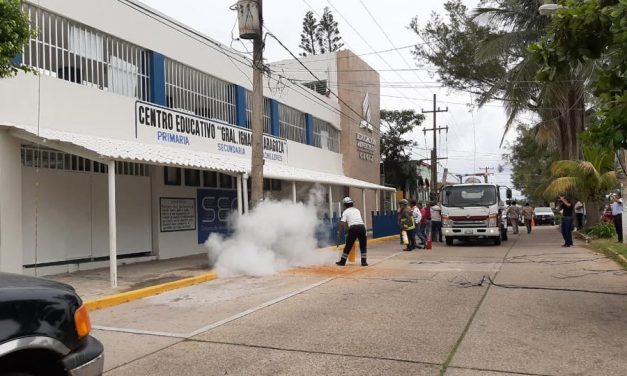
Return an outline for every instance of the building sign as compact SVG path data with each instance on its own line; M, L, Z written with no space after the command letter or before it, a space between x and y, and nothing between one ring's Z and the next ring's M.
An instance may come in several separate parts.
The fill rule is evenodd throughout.
M358 133L356 134L357 142L357 151L360 159L370 161L374 161L374 156L376 149L376 143L375 138Z
M369 95L367 91L364 100L362 104L362 116L363 120L360 123L360 128L366 129L367 130L372 133L373 131L373 127L371 123L371 109L369 101Z
M226 124L218 121L205 119L197 116L136 100L135 113L135 134L136 138L154 143L158 143L170 146L181 146L191 148L200 151L249 158L251 157L252 134L250 130ZM287 140L264 134L263 139L264 159L281 163L288 163Z
M192 198L176 198L160 197L160 228L161 232L192 231L196 229L196 219L195 200Z
M237 191L233 190L215 189L197 189L198 215L198 244L203 244L208 238L210 234L215 232L220 233L229 233L228 222L229 217L233 212L237 212Z

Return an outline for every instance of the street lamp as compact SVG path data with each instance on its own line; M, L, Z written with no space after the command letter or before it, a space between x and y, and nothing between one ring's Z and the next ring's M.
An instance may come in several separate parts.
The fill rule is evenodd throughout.
M548 16L552 15L558 11L563 6L553 3L553 2L549 0L545 0L544 4L539 7L539 13L544 16Z

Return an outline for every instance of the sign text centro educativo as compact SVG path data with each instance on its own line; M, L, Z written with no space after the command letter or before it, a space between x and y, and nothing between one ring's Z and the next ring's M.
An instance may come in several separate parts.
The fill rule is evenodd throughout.
M376 150L376 142L374 138L369 136L364 135L356 132L357 144L357 148L358 154L360 159L370 161L372 162L374 158L374 154Z
M250 158L252 141L252 134L250 130L203 118L190 114L139 101L136 101L135 115L136 119L136 138L142 138L147 137L160 143L190 146L197 150ZM264 159L283 163L287 163L287 140L263 134Z

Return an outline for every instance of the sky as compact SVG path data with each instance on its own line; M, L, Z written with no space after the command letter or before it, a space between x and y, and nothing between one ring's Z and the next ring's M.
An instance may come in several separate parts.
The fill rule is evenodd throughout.
M302 52L299 48L303 17L307 11L311 10L318 15L322 14L325 7L329 7L337 22L345 47L359 55L374 69L379 71L381 79L381 108L389 110L413 109L418 112L432 110L432 96L437 93L438 105L442 110L448 107L449 112L437 114L437 125L450 127L448 134L442 131L438 145L438 157L449 157L441 162L439 173L441 179L443 167L447 167L450 173L467 174L485 171L486 167L494 169L488 171L495 173L488 181L510 186L509 166L504 166L506 171L498 172L497 167L503 163L502 154L508 151L499 147L506 119L503 108L497 103L490 103L481 109L469 108L470 94L452 91L438 84L438 77L433 75L433 68L418 63L411 54L412 48L405 48L422 42L416 34L408 28L411 19L416 16L420 25L425 25L432 12L444 13L443 0L287 0L264 0L263 5L264 25L295 54ZM237 40L236 13L229 9L236 0L141 0L142 2L224 44L242 52L253 51L250 42ZM413 152L413 159L428 159L433 137L429 131L425 137L420 127L411 136L419 145ZM292 58L276 41L268 37L264 56L269 62ZM426 114L425 127L432 127L434 115ZM470 8L476 7L478 0L464 0L465 4ZM505 138L505 143L515 140L515 132L511 131ZM394 51L372 53L387 50Z

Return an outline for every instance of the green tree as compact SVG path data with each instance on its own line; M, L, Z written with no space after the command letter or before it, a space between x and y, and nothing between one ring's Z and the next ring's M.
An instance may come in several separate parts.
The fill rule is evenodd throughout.
M596 68L595 75L591 81L594 95L597 101L596 112L591 126L584 136L584 140L591 144L598 143L614 149L627 147L627 61L627 2L623 0L564 0L559 2L563 7L554 15L546 36L528 49L539 65L537 77L546 82L554 82L570 72L579 69L582 65L594 64Z
M436 66L438 75L445 86L473 93L476 97L476 104L480 107L491 101L502 101L508 115L504 135L513 127L520 115L532 111L543 120L535 126L547 129L544 134L556 134L561 158L566 159L580 159L580 149L577 135L584 130L584 97L583 82L580 78L584 70L571 71L571 76L549 85L535 80L535 73L538 68L537 62L527 51L529 44L539 41L551 19L538 14L538 0L482 0L479 7L472 12L459 0L450 0L445 3L447 20L435 13L427 24L421 28L415 17L409 25L418 35L424 43L417 46L414 52L416 58Z
M325 6L323 14L318 25L318 29L319 37L318 41L321 53L334 52L340 50L344 45L341 41L342 39L339 32L338 22L334 20L334 16L327 6L326 8Z
M511 178L513 186L518 190L533 203L540 203L544 201L544 191L551 177L551 164L559 159L556 151L541 144L537 140L537 135L538 129L526 127L522 125L518 127L518 135L515 141L509 148L509 153L504 154L504 158L512 167L512 173Z
M421 125L425 118L423 114L418 114L413 110L391 111L385 110L381 110L380 114L381 124L381 145L380 150L386 184L391 184L400 190L415 190L417 185L417 175L416 166L411 163L411 154L412 148L416 146L416 142L407 138L407 135L416 127Z
M308 11L305 15L302 25L303 25L303 29L301 35L301 42L299 46L304 52L300 52L300 56L316 55L320 52L317 47L319 44L320 34L318 26L318 22L314 16L314 14L312 11Z
M620 186L614 170L614 153L603 146L584 146L584 152L585 160L576 161L570 160L562 160L554 162L551 167L552 180L544 192L546 199L552 199L559 195L568 195L578 197L581 201L586 203L587 217L587 227L593 226L599 222L602 206L606 196L609 191Z
M9 77L16 75L18 71L31 72L32 68L24 65L15 63L15 57L21 52L23 47L29 40L34 31L31 29L29 20L27 15L21 10L21 0L0 0L0 78Z

